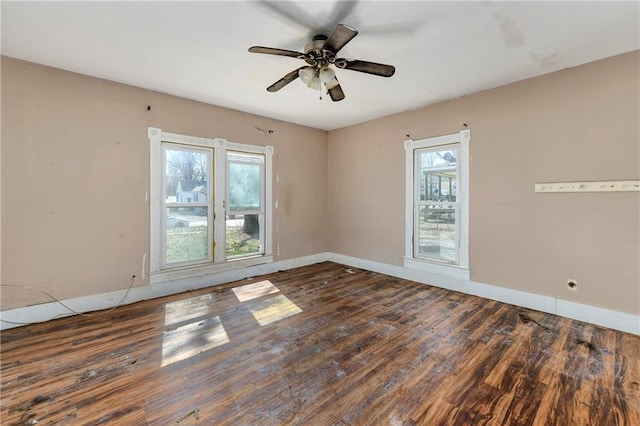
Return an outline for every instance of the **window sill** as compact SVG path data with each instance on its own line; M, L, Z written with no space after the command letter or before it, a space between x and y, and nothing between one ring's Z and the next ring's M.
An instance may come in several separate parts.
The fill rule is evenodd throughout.
M171 281L218 273L231 270L244 268L273 262L273 255L266 255L227 261L226 263L215 264L197 265L153 272L149 273L150 285L160 284Z
M452 265L440 264L419 259L409 258L404 258L404 267L408 268L455 278L467 280L470 280L470 269L468 268Z

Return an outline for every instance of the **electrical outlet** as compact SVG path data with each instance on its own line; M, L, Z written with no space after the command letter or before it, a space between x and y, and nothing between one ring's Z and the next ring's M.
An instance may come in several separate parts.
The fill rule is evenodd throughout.
M578 287L578 283L577 280L573 279L569 279L567 283L567 286L568 290L573 291L577 291Z

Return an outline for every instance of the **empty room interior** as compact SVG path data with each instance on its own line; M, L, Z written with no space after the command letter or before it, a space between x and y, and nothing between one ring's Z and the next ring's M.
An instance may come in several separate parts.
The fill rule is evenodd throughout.
M9 425L186 424L273 425L640 425L640 2L500 2L264 1L218 2L2 2L1 77L0 423Z

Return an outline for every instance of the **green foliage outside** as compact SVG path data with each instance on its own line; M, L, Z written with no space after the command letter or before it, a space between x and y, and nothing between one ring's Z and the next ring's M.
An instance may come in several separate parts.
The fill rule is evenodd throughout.
M167 263L180 262L207 258L208 254L208 249L207 226L191 226L186 227L167 229ZM255 254L259 253L259 239L251 236L244 232L242 227L228 227L226 233L227 244L226 253L227 257L242 255Z
M226 232L226 253L227 257L242 255L255 254L259 253L260 247L259 239L244 232L243 227L227 227Z
M167 263L186 261L207 258L208 256L208 250L207 226L195 226L193 227L183 227L167 229Z

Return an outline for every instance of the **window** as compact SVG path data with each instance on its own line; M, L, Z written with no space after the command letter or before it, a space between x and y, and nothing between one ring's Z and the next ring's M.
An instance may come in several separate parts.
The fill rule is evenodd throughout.
M419 140L410 140L405 142L406 158L406 213L405 236L405 266L468 278L468 175L470 130L465 130L455 134Z
M213 208L209 202L197 202L192 197L184 194L192 194L196 188L205 188L211 183L213 148L197 148L190 146L171 143L162 143L163 171L162 190L163 200L161 201L165 225L161 231L162 251L162 268L178 266L211 261L213 240L212 225L209 219L212 215Z
M150 177L151 181L150 202L150 270L152 282L189 276L192 272L200 274L229 268L230 264L243 267L271 261L271 163L273 148L248 145L230 142L223 139L208 139L168 133L156 128L149 128L149 137L151 145ZM177 277L174 271L183 271ZM152 275L161 276L155 281ZM162 273L174 273L163 277Z
M264 156L237 152L227 152L227 186L226 245L226 257L231 258L262 253L264 244L263 235L260 231L264 226L264 178Z

